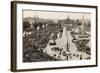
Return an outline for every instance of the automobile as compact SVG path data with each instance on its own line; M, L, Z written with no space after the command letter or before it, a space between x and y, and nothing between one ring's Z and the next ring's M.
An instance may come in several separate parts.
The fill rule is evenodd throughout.
M49 43L49 45L56 45L56 44L55 40L50 40Z

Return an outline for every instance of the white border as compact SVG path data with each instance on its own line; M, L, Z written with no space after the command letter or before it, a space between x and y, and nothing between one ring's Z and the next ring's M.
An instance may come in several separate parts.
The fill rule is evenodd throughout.
M17 4L17 69L30 69L34 68L32 69L39 68L46 68L55 67L59 67L74 66L78 66L91 65L95 65L96 63L96 44L95 46L96 41L94 40L96 40L95 36L96 34L96 30L95 32L96 28L96 19L95 21L96 16L96 12L95 8L87 8L73 7L69 7L65 6L67 7L53 6L51 6L47 5L49 6L39 5L23 4ZM23 63L22 60L22 10L24 9L28 9L32 10L30 9L36 10L40 10L38 9L43 10L47 10L51 11L49 10L56 11L60 11L58 10L62 11L77 12L87 12L91 13L91 35L92 33L91 38L91 48L92 46L91 53L92 51L91 56L91 60L74 61L62 61L58 62L60 61L56 62L41 62L27 63Z

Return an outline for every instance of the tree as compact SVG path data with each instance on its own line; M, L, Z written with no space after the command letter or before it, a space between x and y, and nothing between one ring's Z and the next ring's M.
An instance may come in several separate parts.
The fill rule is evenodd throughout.
M23 24L23 31L26 31L24 30L30 27L30 23L28 21L24 21Z

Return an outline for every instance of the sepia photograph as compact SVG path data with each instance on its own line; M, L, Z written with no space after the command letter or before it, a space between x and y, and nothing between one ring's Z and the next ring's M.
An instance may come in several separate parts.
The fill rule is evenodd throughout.
M67 12L45 11L41 11L27 10L23 10L23 37L23 62L33 62L50 61L60 61L67 60L65 61L78 60L87 60L91 59L91 14L89 13L81 13Z
M59 69L77 68L88 67L96 67L97 65L97 19L97 6L79 5L65 4L51 3L31 2L26 2L12 1L11 6L12 7L11 10L11 69L13 72L26 71L44 70Z

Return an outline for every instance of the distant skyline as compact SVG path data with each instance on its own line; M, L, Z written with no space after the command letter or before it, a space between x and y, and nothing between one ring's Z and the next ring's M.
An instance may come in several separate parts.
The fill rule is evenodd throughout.
M86 19L90 20L91 18L91 14L89 13L81 13L67 12L61 12L47 11L33 11L27 10L23 11L23 18L30 17L35 17L33 16L38 17L45 19L64 19L68 18L69 15L70 19L82 19L82 17L83 15L85 20Z

